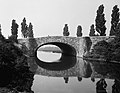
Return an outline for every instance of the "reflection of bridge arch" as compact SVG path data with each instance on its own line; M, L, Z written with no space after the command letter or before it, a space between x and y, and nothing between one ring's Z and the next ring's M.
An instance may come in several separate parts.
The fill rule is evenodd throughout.
M41 45L38 47L37 48L35 51L35 58L36 62L40 67L50 70L63 70L68 69L75 65L76 61L76 53L77 55L75 48L68 44L60 42L48 42L50 43L45 43ZM62 51L62 55L60 59L58 61L60 62L55 62L47 63L49 62L44 62L37 58L37 51L40 47L46 45L50 45L48 44L53 45L55 45L59 47Z

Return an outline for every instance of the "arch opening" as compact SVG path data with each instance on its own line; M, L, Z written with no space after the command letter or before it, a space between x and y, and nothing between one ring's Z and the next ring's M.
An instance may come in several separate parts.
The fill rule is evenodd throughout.
M61 57L62 50L58 47L54 45L49 44L45 45L44 45L38 48L37 53L38 60L39 59L42 61L50 63L51 62L58 62L57 59L58 61Z
M35 59L37 64L41 67L48 70L56 70L56 71L69 69L70 68L74 66L76 62L76 52L75 48L71 46L68 44L60 42L51 42L43 44L38 47L37 48L35 51ZM59 60L55 60L55 61L49 63L49 62L42 61L42 60L37 57L37 52L40 47L44 46L45 45L54 45L60 48L61 50L61 58Z

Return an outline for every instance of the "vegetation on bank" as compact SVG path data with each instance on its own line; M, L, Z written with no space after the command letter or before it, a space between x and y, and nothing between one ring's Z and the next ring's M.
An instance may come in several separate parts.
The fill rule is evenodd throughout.
M4 91L4 93L14 93L23 92L28 93L26 92L33 93L33 91L31 90L33 79L34 73L29 70L30 66L29 68L27 61L27 57L24 54L22 50L18 47L19 45L17 39L17 33L14 32L18 31L14 29L14 30L12 29L12 35L8 38L10 39L6 39L2 34L1 32L0 35L0 75L1 73L0 80L0 92L3 93L3 92ZM2 92L2 88L5 88L5 90L3 90ZM13 28L15 27L11 27Z
M102 59L106 61L118 61L119 63L120 59L120 37L115 37L114 39L109 42L108 42L104 40L98 42L94 45L92 50L87 57L95 59Z

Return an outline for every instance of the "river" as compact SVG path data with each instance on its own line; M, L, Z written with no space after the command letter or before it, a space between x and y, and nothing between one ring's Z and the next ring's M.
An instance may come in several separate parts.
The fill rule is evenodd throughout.
M81 82L80 80L79 82L77 76L69 77L69 79L68 83L65 83L64 79L62 78L64 77L51 77L39 75L35 75L34 78L33 87L32 85L32 90L36 93L96 93L96 83L101 79L99 78L95 78L95 82L92 82L90 76L89 78L85 78L83 76ZM49 62L59 59L61 57L61 53L55 53L57 54L53 53L55 54L50 53L38 52L38 59L39 57L43 59L41 60L47 61L45 60L50 60L47 62ZM112 86L114 82L114 80L112 79L105 79L105 80L107 84L107 89L106 87L107 93L112 93Z

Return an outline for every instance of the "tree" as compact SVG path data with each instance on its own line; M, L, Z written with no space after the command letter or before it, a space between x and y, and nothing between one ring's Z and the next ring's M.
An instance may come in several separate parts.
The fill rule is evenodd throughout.
M70 32L69 34L68 28L68 25L66 23L65 26L63 29L63 36L69 36Z
M119 22L115 29L115 36L116 36L120 37L120 24Z
M111 20L111 25L110 36L116 35L116 28L120 19L119 18L120 12L119 14L119 9L116 4L113 8L111 16L112 17Z
M0 34L2 34L1 29L2 31L1 27L1 23L0 26Z
M28 32L28 37L34 38L32 37L34 37L33 32L33 27L32 23L29 23Z
M92 55L93 58L101 58L107 60L105 61L110 61L112 59L113 55L112 56L113 50L113 45L112 45L110 41L110 43L105 41L106 40L104 40L97 42L93 47L92 52L91 50L91 54L90 57Z
M18 36L18 23L17 25L16 20L13 19L12 22L11 31L12 35L14 35Z
M94 25L93 23L90 27L90 31L89 36L95 36L95 32Z
M77 35L76 33L77 37L83 36L82 35L82 27L79 25L77 28Z
M105 35L106 30L106 26L105 25L106 21L104 15L103 11L104 13L104 6L102 5L100 5L97 11L97 15L95 21L96 25L95 23L96 27L96 31L101 35L99 36L105 36L106 34Z
M12 35L9 37L8 37L11 41L18 42L17 40L18 34L18 27L19 27L17 23L16 24L16 20L13 19L12 22L11 31Z
M96 42L98 43L94 45L93 50L94 53L97 54L106 56L107 55L109 51L108 52L109 47L109 43L104 40L98 42Z
M21 31L24 38L27 38L27 31L28 27L26 23L26 19L24 18L22 23L21 24Z
M0 40L0 47L1 45L0 50L0 75L1 73L0 80L0 88L5 88L4 93L8 93L8 91L5 90L9 90L9 92L10 93L18 93L23 92L25 91L29 93L33 93L31 89L33 82L34 73L29 70L28 59L30 59L26 57L23 52L25 52L22 49L17 46L16 45L13 41L12 43L11 40L7 39L6 39L3 41Z
M0 40L3 41L5 40L5 38L2 34L1 29L2 31L1 27L1 23L0 25Z

